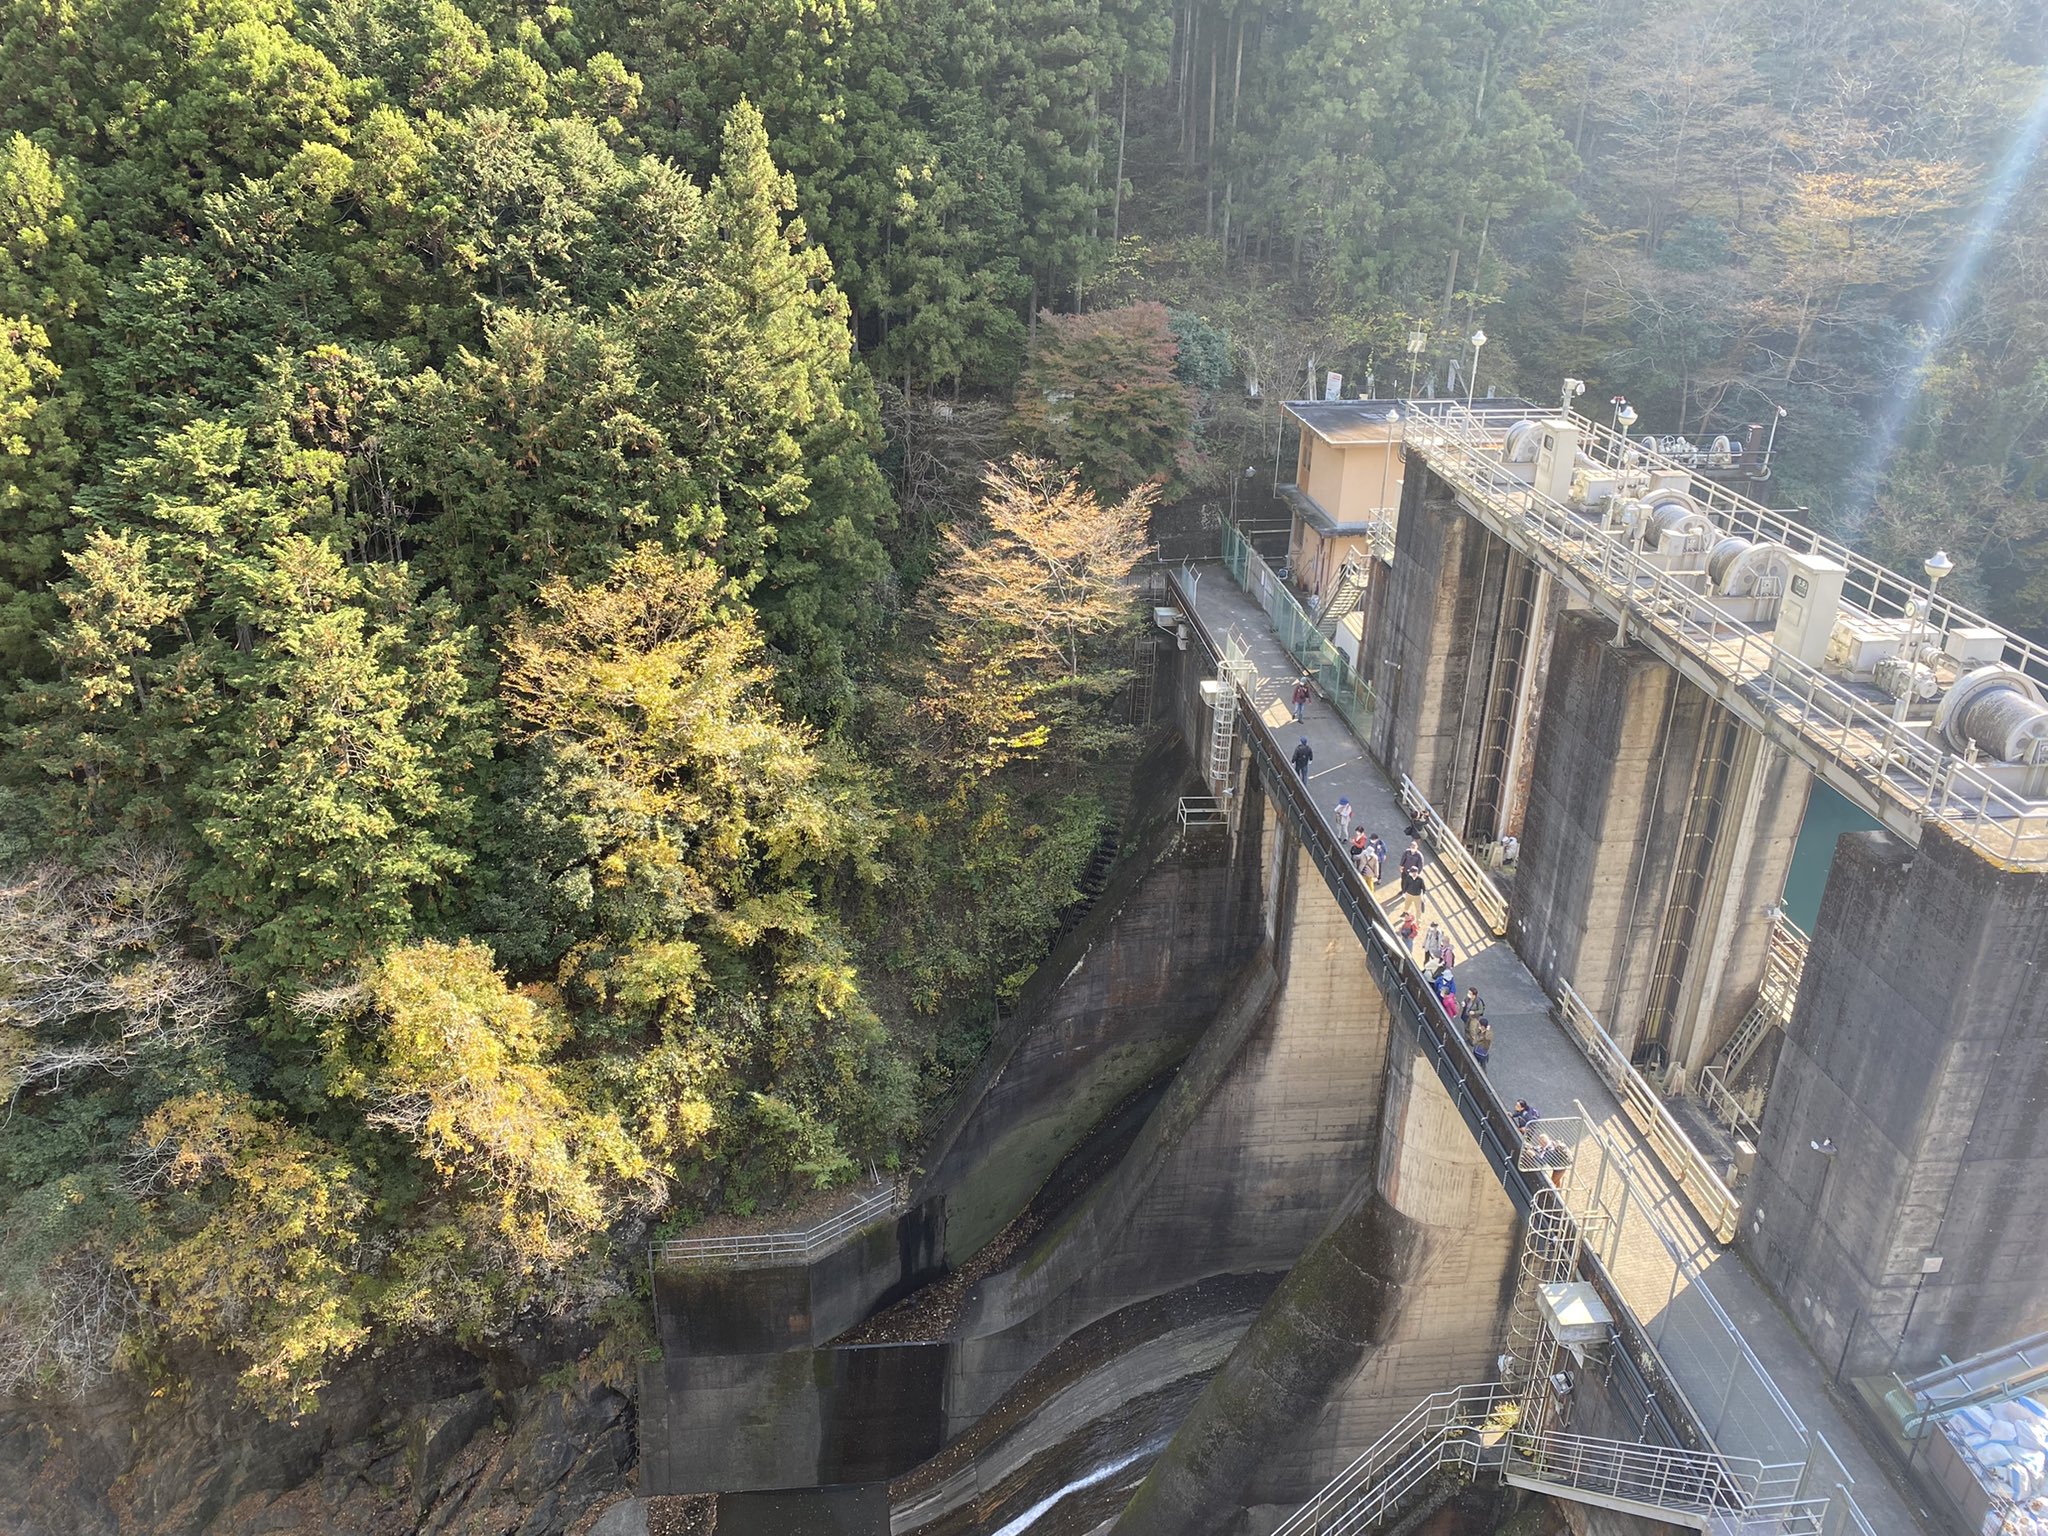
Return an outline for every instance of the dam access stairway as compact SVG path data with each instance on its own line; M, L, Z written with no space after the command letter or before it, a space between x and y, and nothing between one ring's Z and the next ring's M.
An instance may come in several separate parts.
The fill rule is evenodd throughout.
M1380 1528L1411 1509L1414 1499L1449 1470L1469 1479L1485 1476L1537 1493L1720 1536L1822 1536L1827 1530L1827 1500L1774 1499L1763 1464L1723 1455L1550 1431L1526 1432L1516 1426L1523 1399L1495 1383L1452 1388L1424 1399L1330 1485L1275 1529L1274 1536L1354 1536Z

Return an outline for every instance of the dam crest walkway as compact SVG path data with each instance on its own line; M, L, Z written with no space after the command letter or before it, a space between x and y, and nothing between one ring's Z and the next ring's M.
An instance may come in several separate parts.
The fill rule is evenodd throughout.
M1640 1331L1722 1454L1778 1466L1801 1464L1799 1497L1834 1500L1826 1532L1933 1533L1936 1525L1917 1500L1896 1486L1832 1392L1829 1365L1816 1359L1739 1251L1722 1245L1654 1155L1615 1093L1559 1018L1557 1007L1496 929L1498 913L1484 912L1439 867L1432 867L1422 923L1442 923L1456 949L1458 986L1480 989L1495 1036L1487 1077L1502 1099L1523 1098L1545 1116L1585 1115L1589 1136L1571 1174L1570 1203L1594 1202L1605 1216L1590 1244ZM1389 847L1389 870L1372 897L1381 924L1398 891L1397 859L1411 815L1348 721L1328 703L1313 698L1300 725L1292 721L1288 695L1302 670L1273 631L1264 608L1215 560L1171 571L1170 592L1219 670L1228 645L1243 696L1234 727L1269 765L1286 763L1298 738L1306 736L1314 754L1305 787L1320 821L1317 861L1341 902L1349 897L1334 820L1338 798L1350 799L1354 829L1380 834Z

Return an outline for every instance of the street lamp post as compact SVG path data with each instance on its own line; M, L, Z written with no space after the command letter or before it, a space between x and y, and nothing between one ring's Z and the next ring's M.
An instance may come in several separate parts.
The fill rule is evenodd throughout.
M1386 429L1383 438L1383 469L1382 492L1379 510L1382 515L1387 511L1386 497L1390 474L1391 461L1393 456L1393 427L1400 422L1401 418L1397 409L1390 409L1384 418Z
M1486 344L1488 339L1483 329L1475 329L1469 339L1474 355L1472 367L1468 379L1467 409L1469 413L1473 405L1480 349Z
M1927 598L1909 600L1908 607L1914 621L1907 638L1902 658L1904 662L1893 717L1894 724L1904 722L1914 691L1921 641L1931 617L1939 581L1953 570L1954 562L1940 549L1922 563L1928 582Z
M1414 384L1420 356L1427 344L1427 332L1419 328L1410 330L1407 339L1407 351L1410 361L1407 397L1412 399L1414 394Z

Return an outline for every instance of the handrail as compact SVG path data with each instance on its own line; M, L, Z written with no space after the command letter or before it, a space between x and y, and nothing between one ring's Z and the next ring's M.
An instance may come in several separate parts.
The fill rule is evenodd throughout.
M1400 777L1400 801L1404 810L1424 826L1439 857L1496 937L1507 932L1508 905L1505 897L1466 847L1405 772Z
M1518 1427L1524 1401L1499 1383L1458 1386L1425 1397L1276 1528L1273 1536L1354 1536L1393 1514L1411 1493L1445 1465L1500 1472L1569 1498L1607 1498L1659 1509L1689 1522L1715 1516L1791 1510L1791 1504L1764 1505L1760 1498L1766 1470L1761 1463L1724 1454L1581 1436L1561 1431L1531 1432Z
M1226 523L1222 530L1222 561L1234 580L1263 607L1279 641L1296 662L1314 675L1320 694L1336 708L1360 740L1370 735L1374 698L1370 682L1360 676L1347 655L1317 628L1288 586L1236 528Z
M1791 1443L1810 1453L1812 1439L1804 1422L1755 1353L1747 1339L1715 1295L1704 1271L1685 1246L1670 1233L1659 1204L1637 1197L1645 1221L1665 1251L1677 1276L1684 1280L1687 1292L1698 1296L1771 1400L1788 1428ZM1588 1118L1587 1133L1626 1184L1645 1183L1635 1171L1635 1153L1616 1139L1606 1126ZM1677 1376L1667 1368L1667 1373L1677 1383Z
M1664 1167L1720 1243L1732 1243L1736 1235L1740 1207L1737 1198L1676 1121L1663 1100L1631 1062L1567 981L1558 981L1558 1013L1589 1062L1614 1091L1620 1103Z
M1324 821L1253 707L1248 693L1242 696L1251 727L1243 734L1249 748L1266 766L1263 778L1359 940L1383 995L1407 1018L1446 1091L1519 1214L1526 1217L1536 1204L1536 1176L1517 1168L1522 1137L1503 1098L1473 1056L1461 1030L1453 1027L1405 944L1400 942L1385 912ZM1657 1358L1641 1320L1628 1308L1611 1276L1592 1254L1581 1254L1580 1272L1611 1311L1623 1349L1646 1361ZM1653 1403L1652 1410L1674 1440L1710 1444L1695 1408L1675 1386L1669 1408ZM1172 598L1212 660L1221 664L1225 649L1209 629L1179 573L1173 575ZM1660 1360L1657 1367L1667 1384L1673 1380Z
M882 1216L900 1210L907 1190L900 1179L883 1183L878 1177L873 1188L845 1209L806 1230L667 1239L650 1245L650 1265L714 1265L742 1267L773 1261L806 1262L837 1245L839 1241Z
M1496 1383L1455 1387L1426 1396L1274 1530L1273 1536L1331 1536L1358 1529L1383 1513L1443 1462L1443 1448L1452 1428L1483 1424L1499 1407L1516 1399Z
M1717 1065L1702 1069L1699 1081L1700 1096L1710 1113L1735 1136L1754 1146L1760 1141L1760 1122L1750 1113L1727 1085L1723 1069Z
M1843 598L1868 613L1885 618L1903 617L1907 601L1928 598L1926 585L1883 566L1858 551L1787 516L1695 475L1688 494L1728 532L1782 544L1793 551L1817 554L1844 566L1848 573ZM2048 686L2048 653L1991 619L1937 594L1926 622L1932 632L1943 636L1965 628L1991 629L2002 637L2004 661ZM1573 413L1580 432L1579 449L1604 466L1643 475L1660 470L1686 472L1687 466L1643 446L1641 438L1624 439L1608 425Z
M1772 637L1730 620L1713 599L1641 556L1624 534L1591 520L1517 477L1499 458L1500 440L1519 412L1443 412L1414 422L1408 440L1446 482L1563 563L1577 585L1638 631L1653 634L1724 681L1723 702L1803 758L1836 769L1841 784L1914 840L1931 820L2015 868L2048 865L2048 804L2016 795L1980 766L1959 758L1777 645ZM2018 651L2026 668L2048 674L2048 657L2013 637L2007 652ZM1883 578L1867 584L1873 604L1899 579L1863 561ZM1782 517L1757 507L1733 533ZM1979 616L1953 608L1953 622L1974 624Z

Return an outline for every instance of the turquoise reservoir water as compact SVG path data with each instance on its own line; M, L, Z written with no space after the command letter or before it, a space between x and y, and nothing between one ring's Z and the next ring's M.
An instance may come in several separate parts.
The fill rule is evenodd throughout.
M1814 926L1838 837L1849 832L1875 830L1879 823L1825 785L1815 781L1786 879L1782 900L1783 909L1791 920L1810 933Z

